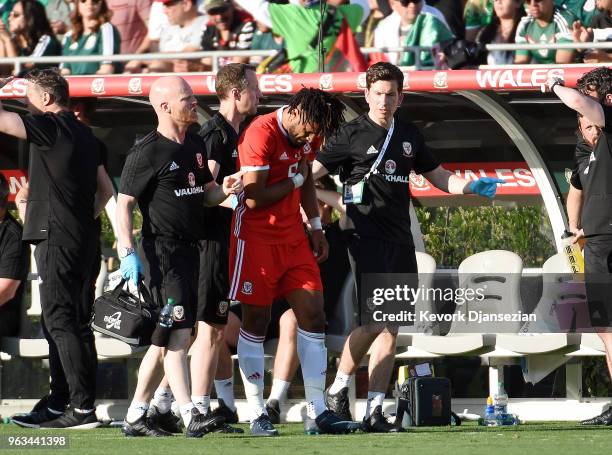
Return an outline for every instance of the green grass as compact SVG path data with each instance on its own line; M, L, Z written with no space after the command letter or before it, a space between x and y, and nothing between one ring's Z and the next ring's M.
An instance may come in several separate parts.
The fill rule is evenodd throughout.
M200 439L188 439L179 435L172 438L124 438L118 428L105 428L96 430L51 432L22 429L13 425L0 425L0 448L6 448L8 436L27 436L60 435L69 437L69 449L15 449L12 453L27 454L51 453L59 455L65 453L113 455L121 454L138 455L150 455L157 454L172 455L181 453L200 454L238 454L242 455L261 454L287 455L324 454L352 455L389 453L434 455L441 454L455 455L466 454L531 454L580 455L609 453L612 442L612 427L586 428L574 423L534 423L521 425L517 427L491 428L479 427L472 422L458 427L414 428L402 434L366 434L360 433L344 436L304 436L301 424L278 425L281 436L274 438L255 438L248 436L248 427L244 425L246 435L207 435ZM11 450L0 450L4 453L11 454Z

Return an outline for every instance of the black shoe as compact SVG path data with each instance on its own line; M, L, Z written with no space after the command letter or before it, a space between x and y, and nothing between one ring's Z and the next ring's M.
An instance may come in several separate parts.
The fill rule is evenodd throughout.
M40 424L48 422L58 418L64 414L60 414L54 413L48 410L48 408L42 408L44 409L35 412L31 412L26 414L21 414L15 415L11 417L11 421L17 425L22 427L29 428L39 428Z
M364 418L363 423L363 427L364 431L374 433L390 433L401 432L405 430L389 422L386 417L382 412L382 406L378 405L370 415L368 419Z
M35 404L31 411L32 412L37 412L42 410L48 408L49 403L50 395L45 395ZM60 408L62 409L57 409L63 411L66 409L64 408Z
M319 415L315 420L316 425L319 429L319 433L326 434L346 434L355 432L357 430L361 429L361 424L350 420L343 419L334 412L328 409Z
M612 425L612 406L599 415L593 418L585 420L580 423L583 425Z
M225 423L223 417L219 416L212 416L201 414L195 406L191 411L192 415L191 420L186 431L186 437L193 437L198 438L203 436L208 433L217 431L218 429L222 428Z
M329 387L325 392L325 402L328 408L332 411L339 417L344 420L348 421L352 421L352 418L350 410L350 404L348 396L348 387L344 387L337 394L331 394L329 391Z
M184 427L181 418L177 416L170 410L164 414L155 406L151 406L147 413L147 418L152 426L164 431L164 432L177 434L184 432Z
M155 426L147 416L146 412L137 420L131 423L126 420L121 429L122 433L127 437L168 437L173 435L169 432L165 431Z
M280 406L278 400L272 399L267 402L265 408L271 423L274 424L280 424L280 413L281 415Z
M271 422L269 418L266 414L262 414L256 419L251 422L250 427L252 436L269 437L278 436L278 431L274 427Z
M40 428L66 429L91 429L96 428L102 424L96 417L95 410L88 413L82 413L77 411L72 408L68 408L60 417L40 424Z
M239 421L238 417L237 410L232 411L225 403L223 399L218 399L218 407L211 411L210 416L220 416L224 418L225 423L232 424L237 424Z

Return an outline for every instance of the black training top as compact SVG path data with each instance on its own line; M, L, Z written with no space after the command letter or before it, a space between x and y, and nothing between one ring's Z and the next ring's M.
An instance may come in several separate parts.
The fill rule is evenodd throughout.
M410 226L409 205L410 201L409 176L412 170L419 174L434 170L440 164L426 146L422 134L413 124L401 120L395 117L394 131L384 156L379 165L376 174L372 174L367 181L364 192L364 202L360 204L348 204L346 221L341 226L343 230L354 230L361 236L379 237L400 244L413 244ZM316 158L332 174L338 173L342 182L352 185L358 183L367 174L377 158L387 135L388 130L373 122L367 113L342 126L338 132L324 147Z
M24 228L23 239L32 243L38 243L46 238L52 245L75 248L90 244L95 232L94 213L94 202L97 185L97 167L102 163L99 143L89 127L78 120L72 112L64 111L57 114L49 113L38 115L27 115L22 117L30 147L29 175L30 181L26 217L27 221Z
M582 179L584 195L584 203L581 216L583 228L586 236L590 236L606 234L612 234L612 106L602 106L605 118L605 125L583 174L586 178Z
M589 158L592 153L592 148L584 139L581 133L577 131L577 143L575 151L575 156L574 165L570 179L570 182L573 187L579 190L583 190L583 180L586 179L584 172L589 163Z
M216 113L211 119L202 126L199 133L204 140L206 153L204 160L212 160L218 163L220 168L216 178L216 182L221 185L225 177L236 172L238 135L234 129L225 119L220 113ZM209 222L207 228L206 239L219 240L229 241L229 235L231 227L232 210L228 208L219 206L211 207L205 209L205 217Z
M22 242L22 226L7 212L3 222L0 225L0 278L3 278L21 281L14 298L10 300L0 307L0 321L13 321L9 324L17 330L8 330L9 325L0 324L0 336L13 336L18 334L19 324L20 309L27 280L29 268L30 250L27 244Z
M154 131L137 142L132 148L122 172L119 192L136 198L143 216L142 234L144 238L160 237L178 240L195 241L203 238L204 224L204 186L213 180L203 155L205 148L202 139L196 134L187 132L183 144L175 142Z

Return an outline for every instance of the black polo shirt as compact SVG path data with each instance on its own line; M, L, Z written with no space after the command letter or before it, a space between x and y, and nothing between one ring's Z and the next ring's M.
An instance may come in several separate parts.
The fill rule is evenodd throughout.
M426 146L422 134L413 124L403 121L396 116L394 130L383 159L377 169L377 173L373 173L366 182L363 204L347 204L347 216L341 226L343 230L353 230L361 236L382 238L390 242L413 245L410 224L409 206L410 202L409 177L411 171L422 174L433 170L440 164ZM342 126L338 132L324 147L316 158L332 174L339 173L341 181L352 185L362 180L376 160L385 140L388 130L373 122L367 113Z
M88 245L95 234L94 213L94 201L97 188L97 166L102 163L99 143L88 126L79 121L72 112L63 111L57 114L49 113L37 115L27 115L22 118L30 145L29 178L29 193L23 239L31 243L37 243L46 239L53 245L79 249L84 245Z
M3 222L0 223L0 278L3 278L22 281L19 286L13 299L0 306L0 336L14 336L18 335L19 331L21 307L29 270L30 262L30 250L28 245L22 241L22 226L7 212Z
M214 161L219 164L220 168L216 178L216 182L221 185L225 177L236 172L238 135L232 126L225 119L220 113L216 113L209 121L204 124L200 130L199 134L204 140L206 153L204 159ZM219 206L205 208L205 216L208 221L206 239L228 241L231 227L232 210L228 208Z
M204 213L204 186L213 180L206 161L204 141L196 134L187 132L183 144L172 141L154 130L135 144L127 158L122 173L119 192L136 198L143 216L142 234L144 238L158 237L178 240L195 241L203 238L205 218Z
M592 148L584 139L581 133L577 131L577 143L575 153L574 165L570 179L570 182L573 187L579 190L583 190L583 185L582 180L586 178L584 172L589 163L589 159L592 152Z
M582 180L584 195L584 200L581 218L585 236L606 235L612 234L612 107L602 105L605 119L604 127L583 174L586 178Z

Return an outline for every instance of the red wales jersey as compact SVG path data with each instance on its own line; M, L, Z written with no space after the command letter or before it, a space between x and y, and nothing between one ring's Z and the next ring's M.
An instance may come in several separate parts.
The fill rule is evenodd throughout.
M276 111L256 118L243 133L238 143L238 167L245 171L259 171L268 170L267 187L295 176L300 159L304 156L311 162L315 160L315 152L321 144L319 139L296 148L290 144L281 122L283 106ZM250 240L266 244L280 244L293 242L305 237L300 210L300 188L294 190L275 203L265 207L250 210L244 202L244 192L239 198L239 203L234 212L232 233L242 240Z

